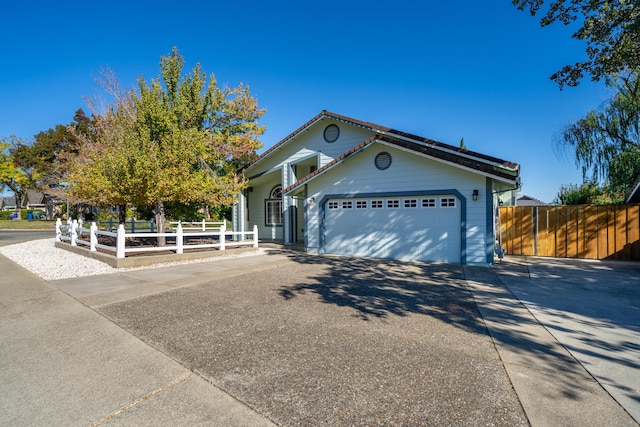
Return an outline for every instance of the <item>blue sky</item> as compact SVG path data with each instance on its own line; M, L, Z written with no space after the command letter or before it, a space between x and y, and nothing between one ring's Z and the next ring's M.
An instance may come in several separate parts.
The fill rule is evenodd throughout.
M604 102L610 95L602 83L583 82L579 87L560 90L548 77L564 65L585 59L584 44L569 38L576 28L559 25L541 28L538 19L516 9L509 0L483 2L468 0L453 2L407 1L383 2L332 0L320 2L217 2L113 1L100 4L74 1L56 2L9 2L0 15L0 38L5 41L0 59L0 137L16 135L28 141L37 133L71 121L78 107L90 112L84 99L101 97L95 78L102 66L114 70L122 87L132 87L140 74L148 80L158 75L160 57L177 45L184 57L189 71L198 61L206 72L215 74L220 85L233 86L244 82L267 112L262 120L268 129L261 139L267 149L324 109L458 146L462 137L469 149L521 164L523 193L550 202L562 184L579 183L583 180L570 152L563 156L556 147L556 137L563 127Z

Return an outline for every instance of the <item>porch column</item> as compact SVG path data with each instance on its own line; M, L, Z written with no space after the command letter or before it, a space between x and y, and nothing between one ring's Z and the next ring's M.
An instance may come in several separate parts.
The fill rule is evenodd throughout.
M285 245L292 244L291 221L291 217L290 212L293 201L291 196L282 195L282 212L283 242ZM289 186L293 179L293 170L289 164L285 164L283 167L282 180L282 188L284 189Z
M237 195L237 199L232 208L232 231L237 232L244 232L245 230L246 217L245 213L246 205L246 196L243 190Z

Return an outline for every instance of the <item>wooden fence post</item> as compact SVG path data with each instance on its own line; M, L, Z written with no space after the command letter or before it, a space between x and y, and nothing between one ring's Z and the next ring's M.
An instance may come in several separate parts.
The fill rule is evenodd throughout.
M96 233L98 228L96 223L92 221L90 228L90 250L93 251L97 251L96 244L97 246L97 235Z
M121 259L121 258L125 258L125 229L124 224L119 224L117 232L116 251L116 258Z
M257 225L254 225L253 228L253 246L254 248L258 248L258 229Z
M176 230L176 254L182 254L183 252L183 229L180 222L179 221Z

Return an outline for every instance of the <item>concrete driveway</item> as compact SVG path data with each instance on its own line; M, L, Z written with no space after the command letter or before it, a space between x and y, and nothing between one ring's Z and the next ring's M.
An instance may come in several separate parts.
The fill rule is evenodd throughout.
M0 413L11 414L11 419L63 421L98 419L110 425L143 424L174 425L188 418L191 425L207 425L214 421L218 425L268 424L289 425L554 425L637 425L628 413L635 413L636 379L625 380L630 371L637 371L637 291L638 275L632 263L626 270L595 262L592 269L563 260L511 258L495 268L312 256L283 253L47 282L38 279L3 258L0 300L3 350ZM614 276L621 285L608 301L598 283ZM188 386L189 393L172 393L176 380ZM615 364L621 371L607 369L599 378L596 367ZM610 303L609 315L591 311ZM610 336L591 328L606 323ZM581 348L585 355L601 362L582 362ZM49 371L45 381L35 373ZM108 331L108 340L100 339L102 330ZM47 302L55 296L55 311ZM584 298L574 293L588 290Z
M494 270L506 286L527 308L535 317L582 365L636 420L640 423L640 263L634 262L585 260L531 257L508 257L503 264L495 266Z
M388 261L306 256L302 255L273 256L263 262L262 269L224 278L209 277L203 283L166 292L97 306L96 310L247 405L279 425L527 425L526 418L466 283L462 267L458 265L434 264L414 264Z

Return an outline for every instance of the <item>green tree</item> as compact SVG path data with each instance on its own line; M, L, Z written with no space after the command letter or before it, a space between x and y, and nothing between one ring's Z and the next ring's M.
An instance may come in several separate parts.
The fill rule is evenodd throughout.
M0 139L0 182L2 191L7 187L13 191L16 203L17 218L21 220L21 207L25 197L27 190L33 188L37 179L37 175L32 168L26 168L19 165L15 160L11 151L22 144L22 140L12 135L9 139L5 138Z
M583 25L572 35L574 39L586 41L587 45L586 50L588 60L565 66L550 77L557 82L562 90L564 85L577 86L586 73L595 81L640 67L640 0L604 0L598 1L586 0L511 0L521 10L528 9L532 16L538 14L545 3L549 6L541 20L541 25L546 26L559 21L565 25L578 21Z
M264 112L250 94L249 88L242 85L232 89L219 87L213 75L208 79L199 64L189 73L183 76L184 59L175 47L169 55L161 57L159 77L148 83L140 76L136 91L123 92L119 90L114 76L108 72L102 84L116 101L94 121L94 140L82 146L72 169L73 193L79 197L96 202L124 205L153 205L159 230L164 230L165 203L190 204L196 202L218 205L230 204L233 198L246 184L244 178L237 173L238 167L254 157L261 144L258 138L265 130L258 122Z
M614 96L600 110L591 110L582 118L568 126L561 135L559 142L560 146L575 153L576 165L582 168L583 176L586 182L602 182L614 192L627 192L637 176L640 175L640 72L635 72L615 78L607 77L607 85L615 91Z
M51 192L56 190L60 181L65 180L66 172L66 161L70 155L76 154L82 141L77 135L89 136L91 132L91 120L87 117L82 109L77 109L72 122L66 125L59 124L52 128L35 135L33 141L28 144L21 142L13 147L11 151L15 162L22 168L34 170L38 176L38 187L45 192Z
M589 204L603 205L606 204L618 204L624 202L624 193L617 193L606 187L600 187L596 182L590 182L580 185L562 185L553 202L566 205Z

